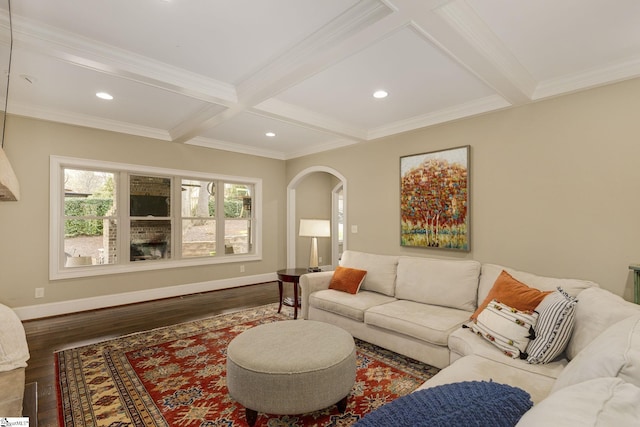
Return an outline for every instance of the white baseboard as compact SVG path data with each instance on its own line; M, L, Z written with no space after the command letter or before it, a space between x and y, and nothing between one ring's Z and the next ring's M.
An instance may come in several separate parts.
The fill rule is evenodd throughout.
M28 320L97 309L178 296L210 291L237 287L259 283L269 282L277 280L277 273L266 273L258 275L246 276L167 287L87 298L29 306L19 307L13 309L21 320Z

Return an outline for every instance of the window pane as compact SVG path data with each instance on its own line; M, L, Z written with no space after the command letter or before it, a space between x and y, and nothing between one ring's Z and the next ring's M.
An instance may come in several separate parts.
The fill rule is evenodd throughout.
M200 181L183 179L181 188L182 200L182 217L215 217L215 186L214 182L208 181Z
M116 263L116 221L112 217L116 215L116 175L110 172L64 168L64 214L65 218L64 227L64 236L65 267L72 267Z
M116 220L102 219L104 220L69 220L65 221L65 230L64 249L66 258L65 262L65 266L72 267L87 265L112 264L116 262L117 257L116 250ZM82 233L77 233L77 229L86 231ZM94 230L91 232L86 232L88 230Z
M192 219L182 221L183 228L182 235L182 254L183 258L196 257L212 256L216 255L216 220Z
M233 220L227 219L225 222L225 253L230 254L243 254L250 253L252 248L251 235L251 226L252 222L249 220Z
M116 209L116 179L114 174L109 172L71 169L64 169L65 216L114 216L117 214Z
M130 231L131 235L130 246L130 261L139 261L150 260L167 259L171 258L171 238L171 220L132 220Z
M169 178L134 175L130 175L130 216L137 217L144 217L148 216L161 217L170 217L171 194L171 181Z
M224 204L225 218L251 218L252 202L252 197L253 185L235 184L225 183Z

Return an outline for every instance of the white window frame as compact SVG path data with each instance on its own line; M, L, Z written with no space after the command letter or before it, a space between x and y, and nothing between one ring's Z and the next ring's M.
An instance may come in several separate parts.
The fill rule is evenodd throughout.
M103 161L61 156L50 156L50 224L49 259L49 279L54 280L154 270L183 267L244 262L262 260L262 179L257 178L216 174ZM125 258L122 248L130 242L124 231L130 228L122 225L128 220L129 204L129 191L120 191L124 186L119 183L119 189L116 193L118 209L118 226L119 262L114 264L93 265L84 267L65 267L64 238L64 168L95 170L103 170L116 173L125 172L132 174L147 174L171 177L174 189L171 216L173 225L172 229L171 244L174 249L181 240L181 218L179 206L181 202L179 197L175 198L175 188L180 188L180 179L194 179L249 184L253 185L254 191L252 202L253 252L246 254L236 254L228 256L197 257L191 258L176 258L147 262L132 262ZM179 256L180 250L176 250L171 253Z

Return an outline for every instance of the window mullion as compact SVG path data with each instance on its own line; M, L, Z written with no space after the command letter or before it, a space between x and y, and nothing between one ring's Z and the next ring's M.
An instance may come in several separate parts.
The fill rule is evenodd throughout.
M224 201L225 197L224 192L224 182L220 180L215 181L216 192L216 196L215 200L216 204L216 256L225 256L225 220Z
M171 213L170 211L171 219L171 251L173 259L182 259L182 229L183 225L182 216L182 177L172 177L172 190Z
M130 229L130 212L129 181L130 177L128 172L122 171L120 174L120 178L118 184L119 191L118 196L119 203L118 206L118 223L116 231L116 238L118 250L117 253L119 255L116 260L116 264L128 264L130 257L130 247L129 243Z

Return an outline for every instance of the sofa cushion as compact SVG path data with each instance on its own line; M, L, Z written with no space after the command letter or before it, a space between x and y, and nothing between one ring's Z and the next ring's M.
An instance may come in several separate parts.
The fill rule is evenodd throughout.
M574 326L575 314L575 309L577 302L576 298L568 295L560 287L558 290L547 296L537 308L539 315L537 323L534 328L535 332L535 338L531 341L527 350L528 354L527 361L534 364L546 363L550 362L558 356L564 351L569 340Z
M598 336L571 361L559 376L551 391L556 391L565 387L599 377L617 377L640 387L640 314L623 320L611 326Z
M471 311L476 310L477 292L481 263L471 260L458 261L416 257L400 257L398 261L395 298L404 299L422 303L431 304Z
M471 317L475 320L482 310L494 299L516 309L525 311L534 310L550 291L543 292L535 288L530 287L526 284L515 279L510 274L503 270L496 279L491 289L483 301L478 307Z
M334 289L352 294L356 294L359 290L364 279L367 273L365 270L356 269L347 267L337 266L333 274L329 285L329 289Z
M465 381L490 381L520 387L530 394L531 400L536 404L548 396L555 379L544 375L520 369L513 369L499 362L475 355L470 355L457 360L443 369L419 387L418 390L436 387L440 385ZM503 356L502 360L512 360Z
M488 341L499 349L506 355L513 358L526 358L525 351L531 339L534 335L534 327L538 317L537 313L530 311L521 311L513 308L501 303L496 300L492 300L482 312L478 316L476 321L469 322L469 327L477 334Z
M461 324L468 319L469 312L456 309L433 305L429 305L406 300L398 300L386 304L373 307L366 311L364 315L364 320L367 325L375 326L413 337L437 345L446 346L450 333L459 328Z
M398 256L392 256L366 253L346 250L341 256L340 266L353 268L368 271L360 289L365 290L378 292L393 297L395 293L396 275L398 260Z
M465 381L417 391L401 397L369 413L356 423L353 427L413 427L418 426L425 427L429 426L466 427L472 425L489 425L497 427L512 427L532 405L529 394L519 388L497 383L480 381Z
M555 291L558 287L562 287L569 295L576 296L583 290L592 287L599 287L593 282L577 279L571 279L555 278L540 276L506 267L493 264L482 264L478 293L478 301L483 301L493 286L496 280L503 270L510 274L513 278L526 284L531 287L544 291Z
M625 300L619 296L600 288L590 288L583 291L579 294L579 302L576 307L576 317L574 329L566 350L567 358L570 360L577 356L587 345L609 327L614 324L626 318L640 313L640 305L634 304Z
M454 360L459 356L477 355L500 363L505 369L509 370L513 367L529 372L545 376L553 379L557 378L569 362L565 359L559 359L547 364L531 364L524 360L506 357L493 345L486 340L473 333L470 328L460 328L452 333L449 338L448 346L452 354L452 360Z
M395 298L380 294L380 293L362 290L356 294L352 294L330 289L313 292L309 297L309 305L313 307L350 318L361 322L364 321L364 315L365 311L372 307L391 302L396 301Z
M515 427L523 427L556 426L571 427L599 426L603 427L616 426L640 426L640 389L634 385L617 378L598 378L564 388L552 394L548 398L537 404L523 416Z

